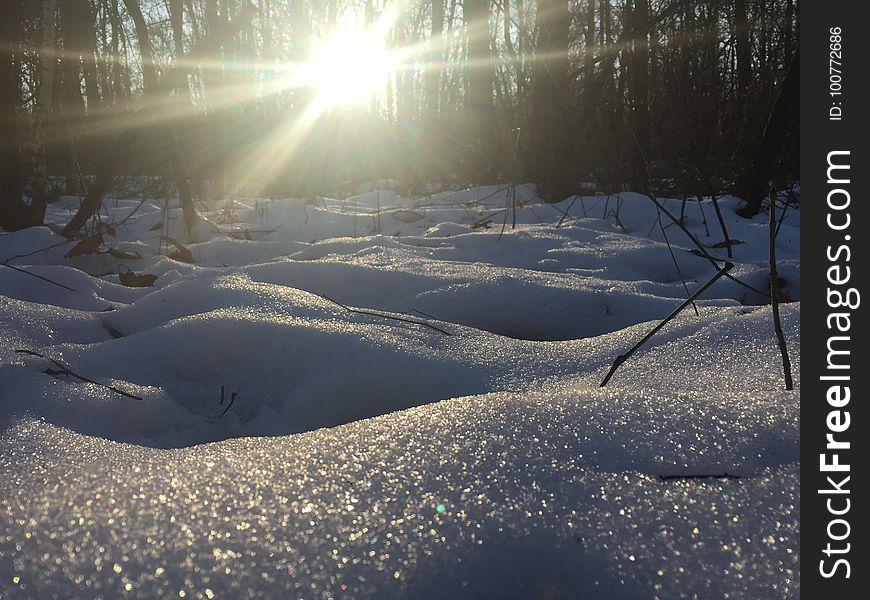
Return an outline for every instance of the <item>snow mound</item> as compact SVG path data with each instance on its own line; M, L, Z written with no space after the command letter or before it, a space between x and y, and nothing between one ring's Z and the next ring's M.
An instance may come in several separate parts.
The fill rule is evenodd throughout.
M66 257L72 246L45 227L0 235L0 258L46 281L4 267L0 272L0 470L0 596L39 598L141 597L504 598L795 597L799 589L799 392L782 391L781 363L763 290L767 287L767 222L736 218L737 198L720 198L739 283L721 279L618 369L607 388L598 387L610 364L716 272L685 236L640 195L577 197L555 205L538 203L530 186L494 186L408 199L388 190L366 190L347 200L244 199L208 208L194 235L185 237L177 207L133 199L113 201L101 218L116 225L96 253ZM727 254L711 202L662 201L716 258ZM777 241L785 299L799 299L799 210L788 210ZM795 373L799 375L799 302L780 307ZM65 223L77 204L66 196L49 208L49 222ZM127 269L156 276L153 287L127 288L120 279ZM169 254L161 234L182 240L194 262Z
M634 597L725 594L790 597L797 589L799 433L797 393L780 391L767 313L723 309L701 327L684 324L634 362L625 363L608 389L597 388L603 365L636 329L597 342L602 354L586 372L553 385L460 398L298 436L231 440L187 449L157 450L92 438L41 421L17 421L0 439L0 463L7 475L0 487L5 514L0 530L0 580L6 585L16 576L29 596L70 595L70 581L83 595L163 597L211 592L225 598L276 595L392 597L498 596L522 599L546 589L558 597ZM742 479L660 480L659 475L727 473ZM786 332L796 342L798 312L786 307ZM698 338L710 336L709 348L698 356ZM746 392L748 379L759 392ZM154 334L175 335L161 327Z

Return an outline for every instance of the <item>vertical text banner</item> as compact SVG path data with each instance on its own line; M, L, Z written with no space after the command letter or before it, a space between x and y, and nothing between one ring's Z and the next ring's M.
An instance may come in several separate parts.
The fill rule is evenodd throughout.
M870 108L866 85L870 66L870 25L863 17L866 4L859 2L814 0L800 4L801 125L801 371L801 591L805 598L866 598L870 591L870 563L867 558L870 533L866 529L870 472L866 467L870 450L870 420L866 406L866 381L870 370L863 305L864 277L867 267L866 240L870 234L866 205L870 188L870 165L867 161L870 131L866 115Z

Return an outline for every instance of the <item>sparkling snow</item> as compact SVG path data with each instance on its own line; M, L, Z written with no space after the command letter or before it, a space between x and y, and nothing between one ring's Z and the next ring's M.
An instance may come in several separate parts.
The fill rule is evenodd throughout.
M514 230L505 189L491 186L406 200L385 189L342 200L244 200L208 211L193 240L185 237L177 207L163 213L161 201L146 201L102 246L142 256L118 258L106 253L64 258L71 247L47 227L0 235L0 259L69 287L73 292L0 266L0 597L297 598L556 598L795 597L799 588L799 394L782 390L781 363L765 298L731 281L721 280L672 322L618 370L608 388L597 387L611 363L686 298L715 273L684 234L661 216L671 253L651 201L637 194L589 197L546 206L521 186ZM733 214L737 198L719 200L732 238L736 276L759 290L767 286L767 226L765 215L746 221ZM789 299L799 300L799 211L791 207L778 236L779 269ZM713 206L707 201L685 205L686 224L715 257L726 256ZM796 377L799 369L799 303L781 306ZM161 232L186 242L196 264L178 262L159 252ZM138 198L110 201L102 220L117 224L139 204ZM154 287L126 288L117 275L126 268L158 276ZM50 207L49 220L64 224L78 203L67 196ZM51 358L99 385L43 372L58 368ZM662 475L727 474L738 478L662 479ZM112 385L142 399L127 398L99 384ZM666 207L679 216L682 202L668 199Z

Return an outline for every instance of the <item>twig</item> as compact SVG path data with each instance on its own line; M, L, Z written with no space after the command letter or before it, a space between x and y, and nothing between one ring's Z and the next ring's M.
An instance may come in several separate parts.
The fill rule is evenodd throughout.
M728 259L733 258L732 247L732 243L727 230L726 225L719 206L717 197L711 194L711 198L720 227L722 231L727 252Z
M411 308L410 310L402 314L410 314L411 312L415 312L423 316L432 320L443 320L436 317L430 314L415 308Z
M717 271L724 274L726 278L768 299L768 294L752 286L733 276L723 268L719 266L717 261L724 262L720 259L717 259L711 255L709 253L701 242L690 232L686 226L682 223L659 202L651 193L647 193L646 196L675 224L680 228L695 245L701 253L702 257L708 260Z
M74 242L75 240L66 239L66 240L51 245L46 247L42 248L29 252L21 254L5 259L7 263L17 259L22 258L28 257L39 253L47 251L54 248Z
M706 237L710 237L710 233L709 226L707 221L705 212L703 208L703 201L702 197L698 194L697 200L700 211L702 215L702 221L705 228Z
M237 392L232 392L230 401L227 405L225 409L221 412L220 417L224 416L229 410L233 404L237 396Z
M478 205L492 197L508 189L507 185L505 186L499 186L497 189L483 197L480 196L479 185L478 188L478 194L477 198L463 203L458 203L467 206L474 204Z
M143 197L140 201L131 211L127 216L117 223L117 226L121 226L125 224L145 203L148 199L147 197Z
M497 238L497 241L500 241L505 231L509 212L510 212L511 208L511 194L509 190L506 196L504 212L504 218L501 229ZM515 204L513 204L514 218L514 229L515 227Z
M661 212L657 210L657 219L660 226L663 237L666 243L677 273L680 278L688 298L690 294L688 287L670 243L661 219ZM696 316L700 316L698 309L694 302L692 304Z
M37 352L23 349L15 349L16 353L29 355L49 360L61 370L57 371L48 368L45 373L54 376L64 375L73 377L85 383L89 383L103 387L120 395L137 400L143 400L143 398L124 391L116 387L95 381L82 376L74 372L68 367L62 363L49 357L43 355Z
M789 207L791 203L788 198L785 199L783 210L776 227L775 237L778 238L779 233Z
M224 409L218 416L218 418L223 417L229 410L233 404L237 396L237 392L232 392L230 401ZM221 385L221 395L219 405L223 405L225 398L225 390L224 385Z
M319 294L310 292L333 303L347 311L353 313L379 317L424 326L446 335L451 335L451 333L445 330L425 321L409 318L405 318L394 315L388 314L378 311L371 311L353 308L343 304L323 294Z
M509 189L508 193L512 204L512 229L516 229L516 211L517 207L516 192L516 186L514 183Z
M482 217L470 225L473 230L482 226L487 222L491 222L492 218L499 214L508 210L507 208L503 208L505 209L500 209L488 215Z
M729 262L709 280L709 281L697 290L669 315L638 342L627 352L617 357L599 387L605 387L615 372L617 368L635 353L639 348L672 319L678 315L681 311L699 297L702 293L733 268L734 264Z
M778 284L775 249L776 245L776 200L775 191L771 188L770 196L769 225L769 253L770 275L771 303L775 330L782 359L786 390L793 390L793 384L790 361L785 338L782 328L779 311Z
M576 200L581 196L577 195L572 201L563 213L556 227L556 228L560 228L565 220L568 216L571 209L576 202ZM554 208L558 209L554 204ZM585 213L585 208L584 211Z
M741 476L729 474L727 472L720 474L691 474L681 475L677 474L667 475L658 475L659 479L663 481L682 479L742 479Z
M67 290L70 291L75 292L75 289L42 276L25 270L15 266L9 264L5 261L0 260L0 265L5 266L11 269L19 272L36 278L44 281L48 283Z
M617 195L616 206L613 215L616 223L623 233L628 233L624 225L621 221L620 216L621 207L623 203L621 193Z

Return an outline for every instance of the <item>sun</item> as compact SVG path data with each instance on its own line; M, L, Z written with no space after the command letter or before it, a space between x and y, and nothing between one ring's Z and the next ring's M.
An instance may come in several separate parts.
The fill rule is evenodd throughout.
M307 80L314 89L318 103L327 106L343 106L347 107L367 101L379 89L384 87L395 66L395 59L386 49L385 39L375 31L347 32L337 34L317 50L312 60L307 66Z

